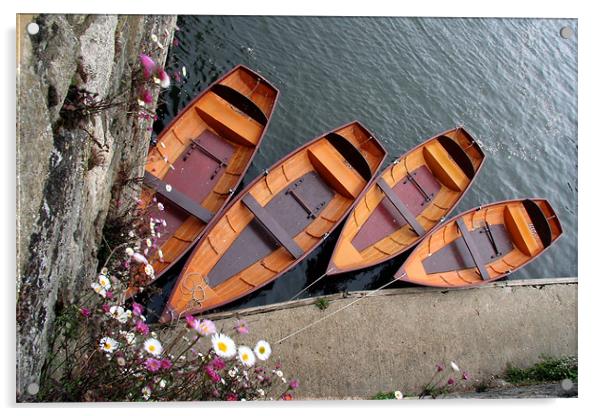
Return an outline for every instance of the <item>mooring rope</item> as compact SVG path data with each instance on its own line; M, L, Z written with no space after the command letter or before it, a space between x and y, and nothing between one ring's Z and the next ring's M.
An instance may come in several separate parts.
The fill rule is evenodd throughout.
M294 296L289 299L289 301L291 301L297 298L298 296L306 291L315 284L323 278L328 275L329 272L333 270L334 269L328 269L324 274L319 277L313 282L304 288L300 291L295 294Z
M288 339L304 331L326 319L344 310L363 299L369 297L380 290L381 290L399 279L395 278L385 284L361 297L338 309L303 327L275 342L279 344Z

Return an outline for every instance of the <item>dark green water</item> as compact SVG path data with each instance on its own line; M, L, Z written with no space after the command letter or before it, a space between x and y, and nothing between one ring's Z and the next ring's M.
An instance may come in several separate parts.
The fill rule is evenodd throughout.
M577 21L568 19L362 18L185 16L179 18L178 46L172 47L167 66L170 72L186 66L187 76L162 96L165 101L154 129L158 132L195 96L234 65L241 63L265 75L282 93L263 145L244 179L244 185L284 155L322 133L355 119L365 124L389 151L388 163L420 142L439 132L461 124L477 138L489 158L476 181L453 215L478 205L506 199L525 197L546 197L558 212L565 234L545 255L509 277L509 279L577 276ZM324 272L340 228L317 250L299 265L268 286L224 309L232 309L284 301ZM389 280L406 256L384 265L320 282L310 291L311 295L344 291L376 288ZM571 39L562 39L559 29L568 25L575 31ZM178 268L165 281L167 294Z

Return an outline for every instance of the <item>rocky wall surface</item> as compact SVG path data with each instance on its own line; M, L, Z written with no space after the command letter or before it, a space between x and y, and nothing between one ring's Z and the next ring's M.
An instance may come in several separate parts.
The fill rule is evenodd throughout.
M176 23L177 16L57 15L40 15L32 17L41 30L32 36L18 25L17 42L17 307L17 401L27 401L28 390L35 391L44 359L57 303L72 301L89 286L98 269L98 253L105 225L122 217L133 209L139 190L127 180L141 176L150 140L149 122L139 119L128 104L135 102L139 91L135 84L140 74L139 53L150 54L161 66L166 60L167 46L159 47L150 40L154 34L163 40L161 45L170 45ZM79 123L67 123L62 111L70 87L76 87L97 95L95 100L122 103L94 113ZM156 92L151 109L156 105Z

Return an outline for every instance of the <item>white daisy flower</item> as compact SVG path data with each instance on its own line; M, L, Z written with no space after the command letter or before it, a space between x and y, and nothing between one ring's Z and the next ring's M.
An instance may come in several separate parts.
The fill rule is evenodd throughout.
M157 204L157 208L161 211L165 210L164 209L164 205L160 202L158 203Z
M125 251L128 256L132 256L134 254L134 250L130 247L127 247Z
M134 342L135 338L135 334L131 332L124 331L120 331L120 334L125 338L128 345L132 345Z
M234 342L231 338L223 334L219 333L213 335L211 339L212 345L214 350L217 355L223 358L229 358L233 357L236 353L236 346Z
M128 236L131 238L133 238L135 235L134 231L132 230L131 229L128 233Z
M459 372L460 370L459 366L454 362L452 361L451 360L450 365L454 371Z
M101 351L109 353L111 353L114 351L119 347L119 343L115 340L113 338L107 337L103 337L100 341L99 346Z
M111 306L109 310L109 314L114 318L118 320L120 316L124 314L125 311L123 307L114 305L115 306Z
M163 348L160 342L155 338L148 338L144 343L144 347L145 351L155 356L160 356L163 350Z
M166 183L165 188L167 192L171 192L172 188L172 186L168 184L167 185Z
M278 370L274 373L279 377L283 377L283 372L279 370Z
M249 347L245 346L240 346L238 349L238 357L242 364L248 367L250 367L254 365L256 360L252 350Z
M395 391L394 394L396 399L399 400L403 398L403 394L399 391Z
M147 264L145 267L145 273L150 276L152 276L154 273L154 269L151 264Z
M151 40L156 43L158 40L158 38L156 34L151 34Z
M151 391L150 387L146 386L142 389L142 396L144 400L149 400L151 395Z
M166 380L162 379L161 379L159 383L159 385L161 388L165 388L166 384L167 384Z
M259 341L258 341L254 349L255 354L259 360L260 360L264 361L268 359L271 354L271 348L268 342L264 341L265 340L261 340Z
M126 311L117 318L120 323L126 323L132 316L132 311L130 310L124 310Z
M266 396L265 395L265 391L264 390L260 388L260 389L257 390L257 393L262 397Z
M237 367L233 367L228 371L228 375L232 378L233 378L237 375L238 371Z
M98 275L99 283L105 290L109 290L111 288L111 284L109 279L106 275L102 274Z
M95 282L94 281L91 285L91 286L95 292L104 298L106 297L106 291L99 283Z

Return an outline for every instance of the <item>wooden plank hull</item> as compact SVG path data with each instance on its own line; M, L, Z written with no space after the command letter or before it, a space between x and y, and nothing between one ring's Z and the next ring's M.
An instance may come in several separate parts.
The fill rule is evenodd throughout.
M162 132L155 147L150 150L145 167L145 180L141 197L143 206L146 210L146 217L165 221L166 226L160 226L160 236L148 253L148 258L155 271L154 279L132 285L128 291L129 296L135 294L140 286L150 284L162 275L194 246L208 227L226 206L246 172L263 139L275 107L279 93L267 80L244 66L238 65L202 92L182 110ZM159 207L154 201L162 203L163 207ZM168 191L156 187L166 187Z
M484 206L462 213L436 228L431 234L420 243L394 276L400 280L422 285L438 287L464 287L484 284L502 278L526 265L547 250L562 234L561 224L550 203L543 199L525 199L499 202ZM469 236L467 241L472 241L472 247L464 240L462 221L466 226ZM481 271L474 260L481 262Z
M436 135L410 150L385 169L358 200L346 222L337 242L327 269L327 275L333 275L358 270L385 262L407 251L422 239L452 211L469 189L481 168L486 157L476 142L464 128L458 127Z
M275 280L310 254L347 215L354 201L365 189L384 161L387 153L375 137L358 122L353 122L313 140L282 159L250 184L233 200L219 218L202 237L181 273L160 319L164 323L182 317L218 307L248 294Z

